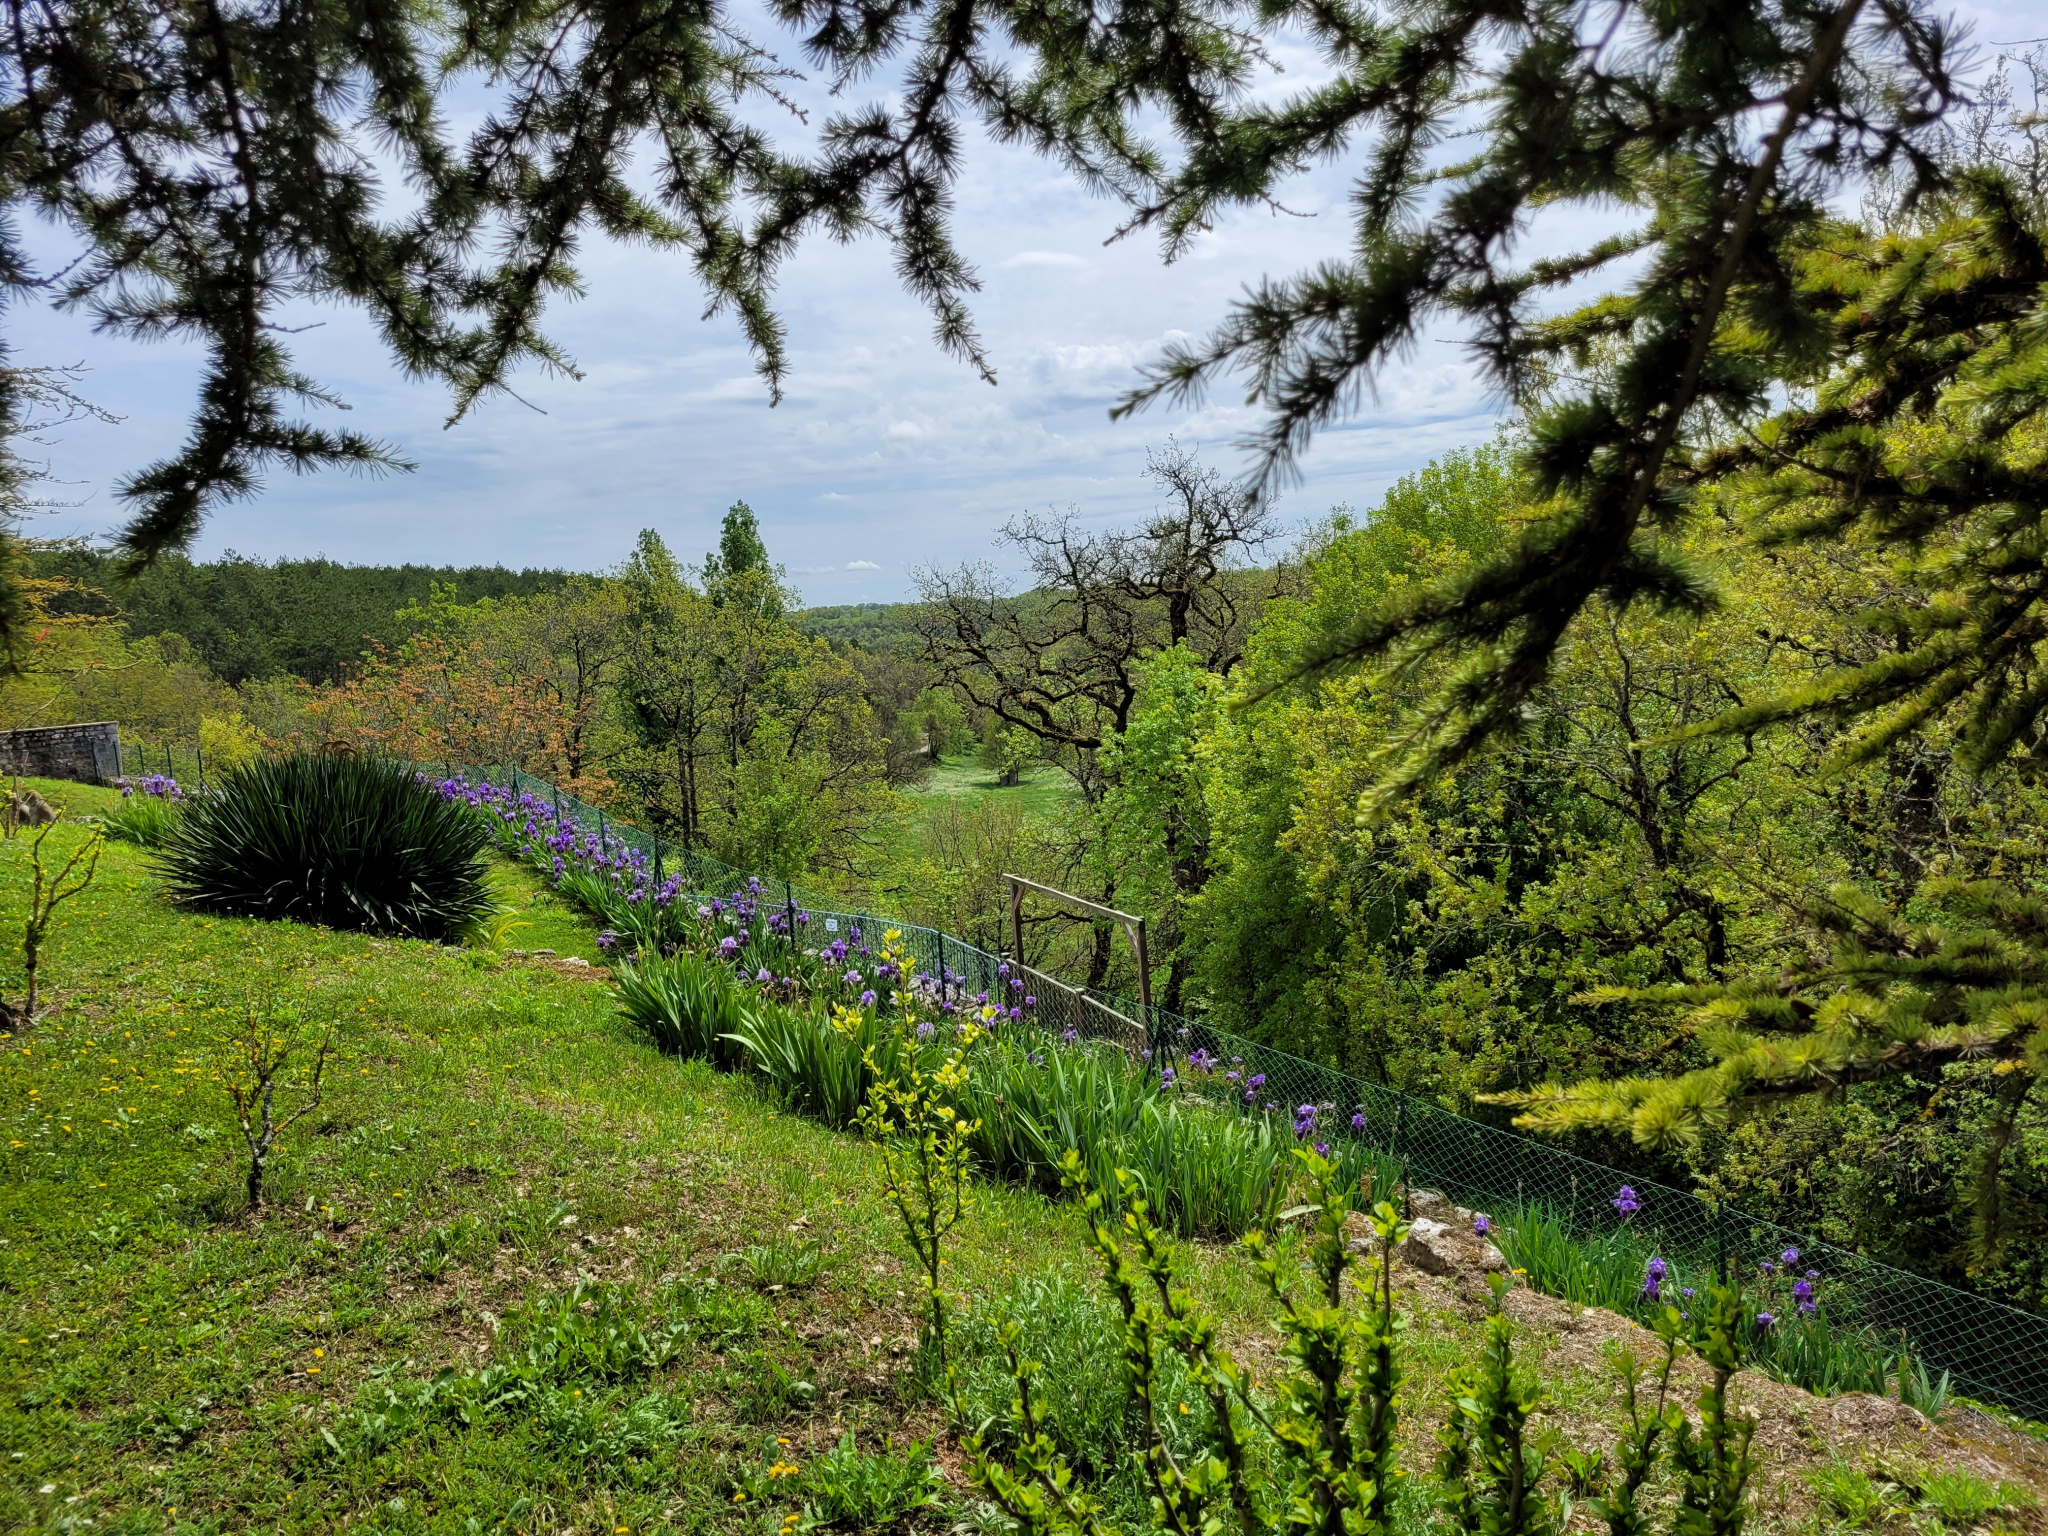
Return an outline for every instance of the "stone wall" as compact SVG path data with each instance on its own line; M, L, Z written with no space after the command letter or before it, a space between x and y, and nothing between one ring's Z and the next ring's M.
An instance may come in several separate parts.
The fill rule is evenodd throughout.
M88 783L111 783L120 773L118 723L96 722L0 732L0 775L65 779Z

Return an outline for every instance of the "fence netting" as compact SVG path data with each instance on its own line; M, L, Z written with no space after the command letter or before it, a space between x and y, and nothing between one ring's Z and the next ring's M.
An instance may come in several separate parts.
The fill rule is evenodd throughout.
M1641 1207L1625 1218L1634 1232L1679 1263L1742 1276L1791 1249L1826 1277L1827 1310L1835 1327L1861 1328L1899 1347L1968 1396L2048 1419L2048 1318L1893 1267L1686 1191L1647 1181L1520 1134L1468 1119L1438 1105L1166 1011L1027 971L1041 1028L1120 1043L1160 1070L1170 1065L1192 1086L1223 1090L1211 1095L1291 1115L1310 1105L1331 1134L1360 1137L1402 1166L1408 1186L1438 1189L1458 1203L1503 1217L1517 1210L1540 1210L1582 1240L1613 1236L1623 1219L1612 1202L1627 1181ZM860 908L780 878L760 877L626 824L517 768L463 769L467 775L529 794L610 847L638 849L663 876L681 874L684 888L703 900L758 886L758 900L808 914L809 935L861 932L872 943L884 928L897 930L920 966L972 993L1002 990L997 968L1013 962L939 931Z

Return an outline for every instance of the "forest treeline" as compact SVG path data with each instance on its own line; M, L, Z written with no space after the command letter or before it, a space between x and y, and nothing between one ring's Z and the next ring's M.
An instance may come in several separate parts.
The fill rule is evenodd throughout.
M54 615L119 617L132 637L175 636L212 674L231 686L289 675L317 685L334 684L372 645L397 646L410 634L400 611L426 602L435 587L450 587L460 601L533 595L562 585L566 572L530 569L513 572L497 566L454 567L349 565L323 558L265 561L229 553L215 561L197 562L183 555L167 556L131 578L122 579L115 555L75 542L31 547L28 570L47 582L45 608Z

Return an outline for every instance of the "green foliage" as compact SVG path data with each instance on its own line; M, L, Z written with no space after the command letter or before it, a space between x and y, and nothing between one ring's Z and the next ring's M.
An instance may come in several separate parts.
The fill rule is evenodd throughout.
M764 1291L803 1290L814 1286L836 1261L815 1238L799 1238L784 1234L767 1243L754 1244L739 1250L735 1257L738 1266L756 1288Z
M839 1028L821 1009L773 1006L757 1007L732 1036L745 1051L748 1066L766 1078L784 1104L835 1129L854 1126L871 1093L878 1071L893 1071L898 1037L872 1016L852 1028Z
M717 1059L730 1056L734 1038L747 1038L756 1025L756 1010L735 980L732 969L686 949L665 957L657 949L643 949L635 960L619 962L613 969L620 1012L665 1050L686 1057Z
M829 1527L855 1532L890 1525L936 1502L944 1485L943 1474L924 1444L914 1444L901 1451L861 1452L856 1448L851 1430L843 1434L832 1450L813 1459L803 1474L804 1513L798 1529Z
M482 861L489 834L483 823L393 761L352 755L310 755L255 762L224 777L208 796L190 803L174 836L159 854L162 876L176 901L211 911L425 938L452 940L491 910Z
M1367 1271L1363 1304L1345 1290L1360 1262L1351 1251L1348 1218L1369 1198L1316 1153L1302 1151L1302 1168L1319 1195L1309 1249L1247 1237L1283 1342L1283 1373L1262 1386L1219 1344L1215 1320L1176 1281L1174 1251L1142 1198L1126 1186L1122 1221L1112 1227L1077 1155L1069 1154L1062 1173L1083 1196L1096 1248L1123 1319L1121 1356L1137 1429L1112 1436L1105 1421L1091 1444L1076 1455L1072 1388L1026 1350L1023 1322L1003 1316L993 1328L1016 1388L1011 1410L966 1439L972 1477L1002 1512L1033 1536L1108 1530L1100 1489L1107 1444L1132 1441L1150 1491L1152 1527L1179 1536L1224 1529L1390 1535L1397 1528L1395 1435L1402 1380L1392 1299L1392 1254L1407 1232L1392 1204L1379 1201L1368 1216L1379 1258ZM1675 1307L1658 1320L1666 1356L1653 1405L1639 1403L1640 1366L1620 1362L1631 1418L1619 1455L1624 1479L1611 1487L1601 1455L1573 1452L1567 1461L1574 1490L1620 1534L1651 1531L1637 1496L1667 1452L1683 1474L1679 1503L1668 1528L1677 1536L1736 1536L1748 1514L1748 1440L1755 1423L1728 1415L1724 1391L1741 1353L1736 1337L1754 1321L1731 1291L1714 1293L1703 1349L1715 1375L1699 1401L1704 1429L1697 1436L1666 1392L1674 1363L1685 1349ZM1480 1359L1452 1372L1439 1468L1443 1510L1452 1528L1492 1536L1530 1536L1562 1528L1568 1512L1547 1482L1556 1460L1554 1438L1529 1426L1545 1402L1532 1374L1513 1359L1513 1326L1498 1305L1510 1282L1500 1277ZM1200 1438L1190 1439L1168 1408L1198 1394L1208 1410Z
M1104 1362L1120 1357L1122 1325L1103 1298L1070 1279L1028 1279L1001 1298L981 1303L956 1328L958 1358L951 1397L956 1428L979 1433L990 1452L1009 1456L1029 1436L1016 1414L1017 1383L1003 1340L1012 1334L1019 1353L1033 1362L1031 1405L1036 1432L1120 1514L1144 1518L1150 1497L1134 1454L1142 1449L1147 1427L1122 1371L1105 1369ZM1207 1401L1196 1391L1185 1358L1170 1352L1160 1358L1156 1398L1199 1410L1165 1414L1157 1426L1177 1456L1194 1456L1209 1430Z
M536 1428L549 1454L632 1473L656 1474L646 1461L672 1449L689 1433L687 1403L669 1392L632 1390L667 1370L685 1345L708 1329L718 1338L745 1337L758 1323L758 1313L735 1309L716 1288L686 1283L665 1287L651 1302L632 1287L578 1283L565 1292L539 1298L506 1318L493 1360L483 1366L443 1370L425 1380L375 1380L359 1393L355 1406L319 1434L326 1453L339 1462L371 1461L440 1426L501 1432L522 1420Z
M1924 899L1953 920L1909 923L1882 901L1846 885L1807 910L1814 928L1832 938L1832 951L1787 965L1773 979L1654 990L1608 989L1597 996L1691 1005L1697 1034L1715 1059L1714 1064L1673 1078L1596 1080L1495 1097L1524 1109L1516 1123L1544 1131L1593 1125L1628 1130L1638 1143L1653 1147L1687 1146L1727 1126L1747 1095L1838 1090L1845 1084L1891 1078L1967 1060L1991 1062L2000 1112L1976 1157L1974 1233L1980 1256L1992 1262L2007 1239L2002 1163L2030 1093L2048 1064L2048 989L2042 981L2048 913L2039 898L2003 881L1929 881Z
M969 1190L971 1142L978 1125L964 1119L956 1104L971 1072L959 1044L922 1052L916 1043L919 1023L906 985L891 994L896 1005L885 1027L894 1040L879 1060L875 1044L864 1048L862 1062L871 1076L867 1100L856 1117L861 1128L879 1147L883 1178L882 1193L896 1211L917 1268L921 1271L927 1298L926 1341L933 1349L942 1378L948 1369L947 1322L955 1301L945 1287L946 1243L973 1203ZM886 934L880 956L900 977L909 975L909 957L896 932ZM849 1023L865 1031L868 1020L856 1013ZM877 1009L876 1021L888 1016Z
M1454 1371L1447 1384L1451 1400L1448 1423L1437 1433L1441 1448L1438 1465L1447 1512L1455 1529L1481 1536L1550 1536L1560 1525L1554 1498L1543 1486L1554 1465L1549 1442L1530 1436L1529 1420L1546 1402L1535 1374L1512 1358L1513 1325L1499 1307L1509 1283L1504 1277L1492 1276L1492 1303L1480 1360Z
M166 797L143 794L128 796L104 815L102 823L109 837L153 849L162 848L169 841L181 818L181 806Z
M621 578L625 607L614 693L628 739L609 765L625 805L649 828L743 868L790 879L820 869L848 870L867 831L886 809L884 744L853 664L824 641L808 638L788 614L793 599L759 550L749 513L732 556L745 566L718 577L715 589L699 590L656 532L644 530Z
M205 563L172 553L138 573L124 573L118 556L67 543L33 551L32 568L38 576L73 580L79 587L52 600L56 613L118 614L134 637L178 636L210 673L232 687L284 676L321 686L337 684L370 644L395 648L414 632L413 624L399 617L401 610L427 601L434 586L443 584L459 602L530 595L554 589L567 579L564 573L531 569L515 571L495 566L455 567L352 565L325 559L265 561L231 554Z

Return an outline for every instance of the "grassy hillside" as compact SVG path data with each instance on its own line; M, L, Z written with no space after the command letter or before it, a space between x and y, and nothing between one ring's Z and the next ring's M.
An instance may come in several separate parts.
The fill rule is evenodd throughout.
M67 910L45 974L62 1010L0 1054L7 1133L0 1189L0 1529L45 1531L716 1532L765 1536L799 1526L881 1524L919 1496L937 1440L938 1503L907 1518L934 1533L972 1515L939 1407L912 1367L915 1326L899 1248L868 1146L783 1114L749 1081L663 1058L614 1018L601 968L173 912L134 849L112 845L95 888ZM1115 1395L1107 1334L1074 1210L991 1186L962 1229L956 1282L984 1321L967 1330L969 1392L990 1413L1006 1398L975 1344L997 1306L1017 1306L1077 1416ZM1765 1415L1762 1529L1793 1530L1816 1508L1809 1475L1839 1455L1852 1470L1964 1465L1983 1481L2048 1484L2040 1444L1965 1408L1936 1429L1874 1398L1827 1403L1761 1380L1746 1395ZM263 1215L244 1210L236 1134L221 1085L225 1040L249 1011L290 1013L335 1037L325 1102L288 1134ZM1618 1407L1598 1346L1628 1325L1519 1294L1529 1358L1542 1358L1557 1423L1580 1444L1609 1438ZM1478 1333L1473 1297L1446 1282L1408 1278L1411 1512L1418 1530L1443 1372L1472 1353ZM1250 1267L1235 1249L1192 1248L1190 1277L1260 1369L1274 1363ZM509 866L494 876L529 924L510 943L595 958L586 926ZM0 846L0 933L19 931L20 843ZM75 816L106 803L104 791L40 784ZM1998 1518L2038 1532L2038 1513Z

